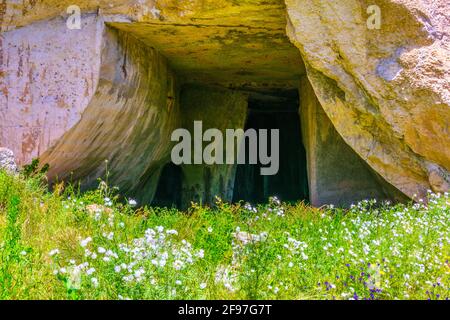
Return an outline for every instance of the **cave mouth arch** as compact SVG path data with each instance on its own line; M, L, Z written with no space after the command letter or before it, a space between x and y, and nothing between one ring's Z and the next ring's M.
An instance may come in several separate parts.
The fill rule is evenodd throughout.
M218 17L209 22L193 20L188 23L173 23L169 21L160 21L156 23L116 21L111 20L107 24L110 28L118 31L120 36L124 38L123 45L129 48L129 43L137 40L162 56L161 66L167 65L174 76L174 93L171 97L171 111L179 108L178 121L182 127L192 132L190 127L194 121L202 120L204 129L217 128L223 132L227 129L244 129L248 117L253 118L258 102L264 101L273 108L272 115L277 114L276 109L290 109L289 114L292 118L291 129L299 132L291 132L297 147L302 147L300 127L298 93L301 78L305 76L306 70L299 50L290 40L286 32L286 7L283 0L272 4L270 12L263 6L252 6L247 16L235 20L234 15ZM153 197L152 205L169 206L168 184L175 181L178 185L172 190L180 190L180 195L173 204L183 209L188 207L191 201L199 202L203 204L213 204L216 195L228 202L233 202L237 166L220 165L199 167L181 165L178 174L173 166L165 165L163 169L156 171L161 173L156 186L149 187L150 193L156 191ZM266 192L277 193L284 200L308 200L307 191L299 193L296 186L291 189L298 191L280 190L282 185L289 184L288 174L283 173L270 180L278 187L270 188ZM295 165L296 171L306 171L306 164L301 160L301 164ZM285 161L281 159L282 172L288 171ZM306 174L302 174L297 182L306 183ZM284 105L290 98L294 101L288 108ZM179 175L172 181L168 175ZM248 105L253 110L247 115ZM243 194L242 199L252 199ZM287 151L282 158L290 156ZM236 192L236 199L241 197ZM266 198L260 202L268 202ZM159 161L155 166L161 166ZM171 152L166 150L165 155Z
M265 204L270 196L277 196L285 201L305 201L317 207L327 204L346 206L367 198L390 199L391 187L369 167L343 140L324 111L309 80L300 51L289 39L286 32L285 6L280 3L279 14L272 14L276 18L268 25L261 19L249 19L249 25L220 23L206 24L195 22L184 24L161 21L157 23L108 22L109 27L119 32L122 51L134 53L131 43L137 43L151 49L145 57L138 54L134 61L128 61L121 66L142 65L145 71L149 68L148 62L153 59L152 91L146 99L156 106L155 119L164 114L172 120L154 126L162 133L154 143L160 151L160 157L151 163L152 175L148 195L156 206L175 206L184 209L193 201L203 204L213 204L217 195L227 202L247 201ZM199 120L204 121L203 129L216 128L223 132L227 129L269 128L278 126L281 132L280 172L273 177L263 178L254 174L260 168L242 165L185 166L175 167L171 165L160 166L171 152L170 132L177 128L171 127L174 122L193 133L192 124ZM155 92L170 91L166 97L162 95L154 99ZM152 173L162 173L158 180ZM266 13L257 11L257 15Z
M42 151L42 163L50 163L49 179L81 180L84 188L95 188L98 178L110 170L110 183L121 188L121 192L134 197L142 205L153 203L187 204L198 199L204 204L213 203L215 194L227 201L233 201L235 182L235 166L163 168L171 152L170 134L183 122L205 121L205 128L245 128L248 104L254 113L254 94L271 96L274 91L295 90L299 92L300 126L301 138L296 134L296 146L301 139L305 148L310 203L316 206L332 203L342 205L369 198L381 198L394 193L385 182L346 143L338 133L317 99L316 92L326 101L331 114L333 100L336 108L343 108L329 93L337 84L308 65L308 76L300 52L286 34L290 25L286 18L286 8L283 0L275 0L276 5L268 10L257 1L243 1L242 7L231 1L230 10L223 10L223 1L217 2L221 10L213 10L207 5L200 16L178 16L174 19L130 19L120 16L85 19L86 27L82 33L70 33L70 41L83 39L67 65L66 58L73 53L65 46L55 46L56 51L42 51L35 41L45 31L45 39L64 34L66 27L59 18L47 28L31 28L29 37L23 38L22 31L8 33L10 48L17 47L8 56L16 55L13 66L20 65L24 57L33 74L42 76L42 85L33 87L32 96L42 96L53 92L58 94L29 105L28 99L12 99L18 108L7 108L7 138L22 158ZM57 111L50 119L65 125L55 127L47 118L47 112L42 112L42 129L34 126L36 111L28 112L30 107ZM49 70L80 75L80 80L66 85L53 76L44 77ZM360 123L346 123L341 133L352 140L351 129ZM35 52L28 58L19 50L27 41ZM283 182L296 190L303 181ZM251 192L234 198L259 197ZM267 189L263 193L264 197L279 191ZM282 111L280 107L271 117L274 121ZM199 85L201 89L183 88L188 85ZM95 38L88 47L82 42ZM315 92L307 77L314 81ZM109 162L107 168L103 165L106 158ZM20 90L13 90L15 98ZM241 11L251 2L247 11ZM66 110L71 101L75 104ZM252 179L253 184L262 183Z

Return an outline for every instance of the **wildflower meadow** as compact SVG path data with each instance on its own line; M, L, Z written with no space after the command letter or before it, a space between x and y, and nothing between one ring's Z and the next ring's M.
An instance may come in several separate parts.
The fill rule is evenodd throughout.
M444 300L450 298L450 232L450 195L429 193L429 198L405 205L362 201L345 210L331 207L313 208L303 203L283 204L275 196L269 199L268 204L255 206L243 203L231 205L218 199L212 208L194 204L185 213L175 209L142 207L135 200L122 197L119 191L101 180L97 190L82 193L73 185L56 184L50 192L42 177L12 176L0 171L0 299L110 299L114 300L143 299L323 299L350 300L403 299Z

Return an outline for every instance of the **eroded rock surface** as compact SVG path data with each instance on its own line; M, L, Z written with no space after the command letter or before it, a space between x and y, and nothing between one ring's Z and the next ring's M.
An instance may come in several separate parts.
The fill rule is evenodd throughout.
M242 92L190 86L186 86L181 93L181 100L183 111L183 127L187 129L191 132L195 132L193 126L195 121L203 118L202 124L203 130L214 129L220 130L224 138L226 137L226 129L232 128L237 129L244 129L247 111L247 102L248 96ZM182 188L182 203L186 205L193 201L200 203L214 203L216 195L226 201L232 201L237 164L213 164L215 165L183 165L182 168L184 177L185 177ZM226 163L226 151L227 141L222 141L223 153L223 160L214 160ZM203 158L203 150L197 157ZM203 143L205 146L210 143Z
M257 91L299 88L300 80L306 73L317 97L327 116L343 139L380 176L408 196L425 196L427 188L442 192L449 190L450 152L450 42L449 38L450 8L448 1L416 0L349 0L339 1L317 0L252 0L244 1L222 0L144 0L76 1L82 12L82 30L70 30L66 28L67 10L73 1L59 0L26 1L22 2L3 0L0 5L0 144L13 150L19 164L23 164L38 156L50 164L50 176L83 178L89 186L105 174L107 158L112 184L120 185L125 192L137 192L140 201L151 202L161 169L170 160L170 133L182 123L179 94L183 83L213 84L230 89ZM369 30L367 7L377 5L381 10L381 29Z
M13 150L19 164L29 163L34 158L40 156L79 121L83 112L91 100L97 88L101 60L100 56L103 39L102 37L104 26L96 15L88 15L83 18L82 30L68 30L64 19L58 18L48 21L43 21L1 34L0 41L0 144Z
M292 40L300 50L307 66L308 76L325 111L344 140L373 168L388 181L410 197L415 194L423 196L430 187L436 191L448 191L450 163L450 42L449 38L450 6L449 1L426 1L380 0L370 1L286 0L289 18L288 32ZM371 29L367 28L367 9L371 5L378 5L381 10L381 29Z
M146 46L132 36L116 30L105 30L101 54L101 67L98 74L99 78L95 93L82 114L80 120L55 143L41 155L42 162L50 164L49 176L53 177L83 179L85 187L96 186L98 177L107 178L111 185L119 186L125 194L131 193L142 203L150 202L156 189L156 184L161 166L170 159L171 144L170 137L172 131L179 127L180 118L178 92L175 76L164 57L155 50Z

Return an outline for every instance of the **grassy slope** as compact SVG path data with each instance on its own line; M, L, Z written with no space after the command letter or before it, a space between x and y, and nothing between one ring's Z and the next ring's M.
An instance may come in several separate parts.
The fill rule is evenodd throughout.
M61 185L51 194L34 178L13 178L0 171L0 298L5 299L205 299L347 299L351 298L400 299L444 299L449 297L449 243L450 197L431 195L429 205L389 206L376 207L372 202L364 202L345 212L330 208L319 210L300 204L293 206L280 205L273 199L269 205L257 208L219 203L215 209L193 206L188 213L162 209L140 209L136 211L129 206L119 203L111 190L102 182L98 190L77 195L69 185L63 193Z

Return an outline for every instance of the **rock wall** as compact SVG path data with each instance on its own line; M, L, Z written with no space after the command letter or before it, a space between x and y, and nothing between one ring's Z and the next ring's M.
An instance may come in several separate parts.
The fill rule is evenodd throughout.
M225 148L226 146L226 129L244 129L247 114L248 98L247 94L232 90L227 90L207 87L187 86L182 90L181 97L181 102L183 123L183 127L189 130L194 138L193 129L194 121L202 121L203 125L203 131L213 128L221 131L223 135L223 144L224 160L226 156ZM209 204L214 203L216 195L225 201L232 201L237 164L191 165L184 164L182 167L183 174L182 197L181 201L183 207L188 206L192 200L198 203ZM204 142L203 147L211 143L209 142ZM235 151L239 148L236 146Z
M97 87L100 64L100 52L104 25L96 16L90 15L83 18L83 30L68 30L64 20L59 18L49 21L40 22L26 27L1 34L0 63L0 145L12 149L19 164L29 163L34 158L39 156L60 138L79 121L83 112L92 98Z
M82 179L86 187L95 186L99 177L106 178L108 169L108 181L110 185L119 186L122 193L130 193L142 203L149 203L153 197L160 170L163 164L169 160L171 147L170 134L179 124L180 119L178 99L178 91L175 77L167 63L166 59L154 50L144 45L134 38L119 31L109 29L105 30L101 55L101 65L98 75L99 80L93 96L78 122L69 130L48 150L41 155L41 162L50 164L49 176L63 178Z
M301 80L300 95L300 116L302 124L302 131L303 141L307 154L309 190L311 204L319 207L326 204L333 204L346 207L365 199L389 200L399 201L406 200L403 195L385 182L348 146L337 132L315 96L309 80L305 77Z
M294 44L300 49L307 68L308 76L323 108L340 135L370 166L390 183L410 197L416 194L424 198L427 188L442 192L449 190L450 150L450 86L450 43L448 31L450 5L449 1L389 0L361 1L357 0L336 1L320 0L286 0L289 20L288 33ZM378 5L381 10L381 29L369 29L367 25L369 5Z
M448 30L450 6L449 1L419 0L267 0L242 1L226 0L147 0L77 1L82 13L82 30L69 30L66 26L66 8L73 3L64 0L18 1L0 0L0 146L12 149L20 165L38 156L51 165L50 176L84 178L87 186L95 184L98 177L105 174L105 159L109 160L110 182L121 186L123 192L130 192L146 203L152 199L162 166L169 161L170 133L181 124L176 73L188 80L210 82L232 88L267 90L275 88L291 89L305 71L302 60L284 35L287 11L287 33L304 60L308 77L320 104L339 135L381 177L409 197L415 194L424 197L428 188L441 192L450 190L450 43ZM369 29L367 7L377 5L381 10L380 29ZM177 41L167 40L165 36L186 41L177 47ZM189 43L193 32L194 45ZM159 52L165 52L170 61ZM164 37L158 32L164 29Z

